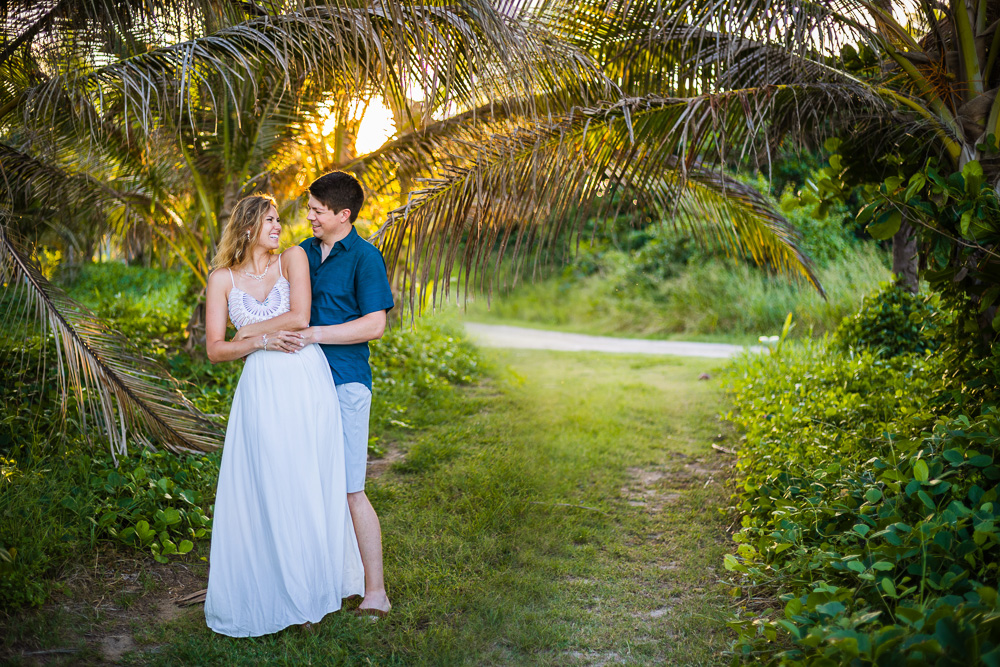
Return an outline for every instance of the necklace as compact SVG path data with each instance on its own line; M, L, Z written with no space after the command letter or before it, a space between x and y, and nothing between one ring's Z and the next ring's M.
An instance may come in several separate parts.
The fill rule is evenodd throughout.
M269 255L268 262L263 272L259 274L255 274L250 272L245 269L241 269L241 273L247 277L259 282L263 280L267 273L271 264L271 260L272 256Z

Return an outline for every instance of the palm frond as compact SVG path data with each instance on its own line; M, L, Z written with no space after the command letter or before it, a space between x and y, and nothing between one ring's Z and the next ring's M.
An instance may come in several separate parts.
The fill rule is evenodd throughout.
M490 291L504 257L520 268L532 256L537 270L539 258L578 242L583 218L627 212L648 216L639 203L655 205L657 215L695 231L709 231L736 252L745 252L758 262L783 272L799 274L821 290L808 260L796 246L797 234L764 198L718 169L709 169L702 156L727 155L726 140L739 149L760 140L762 124L749 99L774 100L784 89L684 99L651 97L629 100L610 106L581 110L554 123L501 135L480 146L474 158L447 168L439 177L425 180L426 188L412 193L408 202L392 213L372 238L382 248L391 275L408 289L410 304L420 309L425 288L434 300L449 293L450 279L456 269L464 291Z
M181 115L202 97L215 100L231 96L241 80L254 80L263 69L282 75L286 83L304 75L323 81L328 89L356 95L375 88L385 97L402 100L414 88L444 107L455 104L473 107L491 100L524 99L572 79L599 78L591 62L567 46L556 44L498 12L489 1L456 5L377 2L358 7L352 3L301 6L281 14L253 17L180 42L160 44L139 52L109 53L103 44L67 42L65 54L57 50L38 71L52 73L39 83L9 93L18 100L23 121L47 122L62 105L64 97L86 97L102 113L122 113L147 133L163 114Z
M110 441L113 455L126 455L129 436L146 447L161 446L175 452L208 451L221 446L221 428L212 418L199 412L185 397L175 382L166 387L156 381L170 375L140 352L137 347L87 309L74 301L46 279L9 234L7 213L0 216L0 275L5 291L19 291L19 299L7 299L11 305L4 314L9 325L18 323L9 320L30 318L41 324L42 336L55 345L60 386L65 402L69 392L74 393L83 423L96 423Z

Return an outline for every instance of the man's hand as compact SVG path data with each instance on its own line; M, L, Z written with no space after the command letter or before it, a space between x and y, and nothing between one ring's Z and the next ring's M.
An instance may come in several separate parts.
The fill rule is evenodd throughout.
M297 332L287 331L280 331L268 340L274 340L274 348L291 354L314 342L315 332L313 328L307 328Z

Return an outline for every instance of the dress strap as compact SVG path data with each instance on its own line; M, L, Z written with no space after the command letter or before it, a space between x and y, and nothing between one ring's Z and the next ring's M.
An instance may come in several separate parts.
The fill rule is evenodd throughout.
M229 271L231 279L232 285L235 289L235 282L232 270L231 269L231 268L226 269Z
M279 277L283 277L282 271L281 268L281 254L279 254L278 257L278 262L277 260L278 267Z

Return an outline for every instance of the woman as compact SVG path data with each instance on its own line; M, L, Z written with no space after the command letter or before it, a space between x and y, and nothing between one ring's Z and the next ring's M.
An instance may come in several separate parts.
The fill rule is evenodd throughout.
M206 348L212 363L247 359L232 402L214 512L209 581L205 609L207 625L217 633L240 637L266 635L291 625L318 622L325 614L340 609L343 598L364 593L363 568L347 503L343 439L338 398L327 361L317 345L310 345L293 354L269 340L266 331L307 327L311 295L308 261L304 251L296 246L277 256L281 226L273 197L255 194L237 202L222 237L207 288ZM241 340L225 341L227 319L241 332Z

